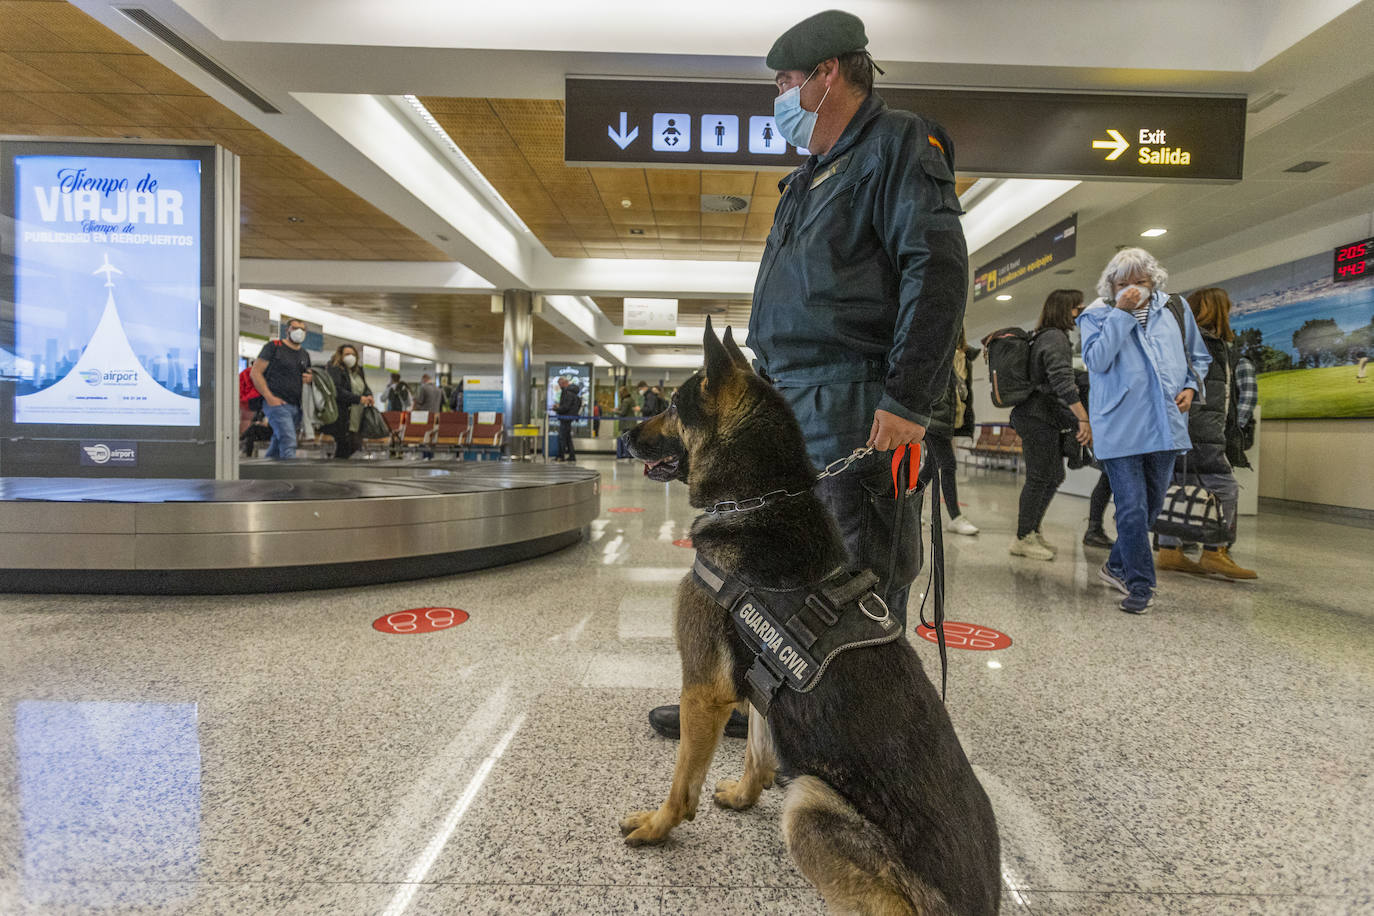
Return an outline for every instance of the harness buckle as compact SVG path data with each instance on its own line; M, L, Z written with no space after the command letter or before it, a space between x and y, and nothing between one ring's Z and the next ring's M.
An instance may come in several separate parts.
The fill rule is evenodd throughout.
M806 596L805 603L827 627L834 626L838 623L839 617L827 602L815 593L811 593Z
M869 619L885 625L890 619L890 610L883 599L874 592L870 591L859 598L858 603L859 608ZM870 599L882 608L881 617L869 610L869 604Z
M745 675L746 686L749 702L763 715L767 715L771 703L782 683L782 678L776 674L765 664L763 656L757 656L754 663Z

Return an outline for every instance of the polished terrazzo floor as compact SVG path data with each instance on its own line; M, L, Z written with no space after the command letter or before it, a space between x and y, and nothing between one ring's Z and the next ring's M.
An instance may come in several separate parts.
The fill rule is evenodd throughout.
M659 804L669 782L675 745L652 735L644 716L650 706L675 700L679 674L670 632L671 596L692 555L675 544L693 518L681 486L649 483L632 463L584 459L604 473L603 512L583 544L523 565L422 582L302 594L173 598L0 596L0 913L484 913L806 914L822 912L819 899L787 859L778 831L779 791L745 814L704 808L661 849L624 848L615 824L625 812ZM1103 556L1077 545L1087 501L1061 495L1052 506L1045 533L1062 551L1052 564L1008 557L1018 491L1009 473L963 470L961 497L982 535L948 540L952 617L1009 633L1013 646L994 652L951 651L949 710L999 817L1004 856L1004 913L1374 914L1374 530L1279 514L1244 520L1236 557L1263 575L1248 585L1166 575L1150 615L1126 616L1093 575ZM379 634L371 621L392 611L435 606L464 608L472 619L450 630L411 637ZM744 742L725 740L709 780L738 775ZM934 645L920 644L929 671L937 663Z

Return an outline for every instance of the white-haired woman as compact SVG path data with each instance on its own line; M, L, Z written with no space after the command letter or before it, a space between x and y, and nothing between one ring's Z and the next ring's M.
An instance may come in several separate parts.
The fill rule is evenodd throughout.
M1126 248L1116 254L1103 271L1097 286L1099 297L1078 318L1084 362L1090 374L1089 409L1096 453L1110 481L1116 508L1117 540L1099 574L1102 581L1124 593L1121 610L1141 614L1153 603L1155 575L1149 528L1161 509L1177 456L1191 447L1186 416L1212 361L1189 307L1181 299L1164 292L1168 274L1154 257L1141 248Z

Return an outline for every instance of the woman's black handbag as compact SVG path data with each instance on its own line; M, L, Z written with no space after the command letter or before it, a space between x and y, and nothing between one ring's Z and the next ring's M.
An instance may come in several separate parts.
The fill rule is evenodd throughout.
M1193 482L1189 484L1186 467L1166 492L1163 508L1151 527L1155 534L1178 538L1186 542L1208 544L1223 544L1228 541L1229 531L1225 521L1220 500L1202 485L1200 477L1193 475Z
M360 415L359 436L363 439L389 439L392 432L381 412L374 406L364 406Z

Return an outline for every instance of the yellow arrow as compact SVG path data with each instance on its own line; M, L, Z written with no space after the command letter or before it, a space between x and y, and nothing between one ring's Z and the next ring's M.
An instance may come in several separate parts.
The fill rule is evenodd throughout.
M1111 149L1114 151L1105 157L1105 161L1112 161L1118 158L1131 144L1115 129L1108 129L1107 132L1113 140L1094 140L1092 144L1094 149Z

